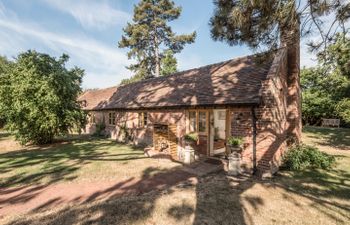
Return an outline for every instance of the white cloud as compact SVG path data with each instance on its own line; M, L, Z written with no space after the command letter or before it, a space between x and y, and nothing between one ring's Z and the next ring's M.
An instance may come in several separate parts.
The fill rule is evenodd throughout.
M125 54L113 46L109 46L90 38L80 35L67 35L50 32L44 30L31 24L23 23L19 21L0 16L0 49L2 54L6 54L11 57L21 51L34 48L35 44L41 49L44 49L45 52L50 51L58 55L62 54L63 52L68 53L71 57L70 65L77 65L86 70L86 77L84 78L83 85L86 88L104 87L116 85L120 80L129 76L131 73L124 68L130 63Z
M69 14L75 18L83 27L88 28L93 28L102 29L116 25L122 25L126 23L131 17L129 14L123 11L113 8L108 2L104 1L65 0L64 0L42 0L50 6L61 11Z

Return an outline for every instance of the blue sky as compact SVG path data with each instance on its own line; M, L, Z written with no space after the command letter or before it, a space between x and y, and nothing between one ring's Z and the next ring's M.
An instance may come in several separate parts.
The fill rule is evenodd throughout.
M126 56L127 49L118 49L117 44L122 34L122 29L132 17L133 7L138 1L134 0L35 0L28 1L20 0L0 0L0 55L4 55L11 59L21 52L32 49L58 57L63 53L67 53L71 57L68 67L75 65L85 69L86 74L83 80L83 88L100 88L117 85L121 79L131 77L131 72L124 68L131 63ZM210 36L209 20L213 12L213 5L212 0L175 0L176 4L182 6L183 11L179 19L171 23L174 31L178 33L189 33L193 31L197 31L197 38L195 44L187 45L181 53L176 55L180 71L253 53L245 46L237 46L231 47L224 43L213 41ZM302 66L307 66L313 64L312 56L307 53L305 46L302 46Z

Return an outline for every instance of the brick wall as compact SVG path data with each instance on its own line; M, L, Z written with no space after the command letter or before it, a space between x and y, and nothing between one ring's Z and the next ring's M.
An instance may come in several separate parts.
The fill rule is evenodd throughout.
M289 111L288 106L289 93L288 82L288 57L286 49L280 50L275 58L266 80L262 84L262 89L261 93L262 104L258 107L254 107L254 112L256 120L256 153L255 153L257 168L260 173L274 173L280 165L281 161L281 157L287 146L287 140L290 134L291 125L288 120ZM242 165L245 170L252 171L254 154L253 149L254 145L253 140L253 114L252 107L230 108L230 135L235 136L239 136L244 138L244 149L242 153Z
M96 131L95 126L96 124L104 122L106 126L105 133L111 138L121 142L127 141L128 142L137 145L152 145L153 141L153 123L172 124L177 124L177 137L182 137L185 133L185 112L180 110L176 110L169 111L165 110L163 111L139 111L141 112L148 113L148 119L147 125L143 127L139 127L138 111L132 112L110 111L102 111L90 112L95 114L95 124L88 123L85 130L85 133L93 134ZM116 118L115 125L109 125L109 112L114 112ZM129 140L126 140L125 130L128 134ZM180 141L180 147L183 145Z
M246 172L251 172L253 167L253 121L252 112L251 108L247 107L241 107L239 108L233 108L229 110L230 116L230 122L229 120L230 128L230 135L236 137L242 137L244 141L242 155L241 153L242 167Z
M258 170L263 173L274 173L280 165L281 161L281 157L287 146L288 131L288 125L287 121L288 111L287 107L288 103L288 96L287 67L288 57L286 49L282 49L278 53L273 63L268 75L268 79L264 82L261 94L262 98L262 105L256 110L257 124L257 149L256 153Z

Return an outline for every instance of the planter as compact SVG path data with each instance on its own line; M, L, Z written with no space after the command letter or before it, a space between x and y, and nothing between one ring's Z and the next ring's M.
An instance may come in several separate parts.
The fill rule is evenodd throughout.
M230 150L230 153L237 153L241 154L242 152L242 147L238 146L229 146Z
M195 160L195 152L193 148L189 145L187 145L184 151L184 163L186 164L190 164L194 162Z
M238 175L241 173L241 154L236 152L232 153L228 156L229 163L228 166L228 174L231 175L237 176Z

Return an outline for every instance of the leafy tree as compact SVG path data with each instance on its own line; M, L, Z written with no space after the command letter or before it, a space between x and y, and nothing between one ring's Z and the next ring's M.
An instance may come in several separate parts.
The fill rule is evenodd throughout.
M326 71L333 71L340 74L350 78L350 38L344 34L342 33L337 33L334 37L330 42L327 48L319 53L318 56L320 62L323 66Z
M319 124L322 117L330 118L337 117L341 118L346 123L350 124L349 109L348 107L350 103L350 78L346 64L350 61L350 53L349 49L350 43L350 39L339 33L324 51L320 52L318 59L318 65L313 68L303 69L301 73L301 85L303 94L302 115L305 123L314 124Z
M122 85L124 85L132 83L145 79L145 78L142 73L138 73L133 76L129 78L124 79L119 83Z
M135 73L135 77L129 81L137 80L160 75L161 71L162 60L165 56L165 51L170 50L175 54L181 52L185 45L186 44L195 42L196 32L190 34L176 35L167 23L176 19L181 15L181 7L175 6L174 2L170 0L141 0L134 8L134 12L133 21L126 26L123 30L124 34L119 42L119 48L129 48L128 57L130 59L136 59L136 63L129 66L128 68Z
M230 45L245 44L254 49L264 48L271 49L276 49L279 45L281 35L286 35L286 32L290 31L299 26L299 21L301 24L301 35L306 36L315 32L319 34L320 38L319 42L308 43L313 50L319 50L326 49L328 41L333 37L336 32L347 33L346 23L350 18L350 2L345 0L326 1L324 0L305 0L307 1L296 0L214 0L215 8L214 14L210 21L211 29L211 33L214 40L225 41ZM331 25L327 26L326 21L330 21Z
M11 62L8 61L6 57L4 57L0 56L0 128L2 128L4 126L5 122L5 113L6 113L3 109L2 111L4 105L6 105L7 98L1 98L1 96L6 96L7 93L5 93L5 87L7 83L8 79L7 80L8 73L10 69L11 65Z
M30 142L37 144L51 143L55 135L67 133L71 129L76 127L80 128L85 122L85 117L84 112L80 109L80 105L77 101L77 97L81 92L81 83L84 71L76 67L72 69L68 70L65 65L69 58L66 54L57 59L35 51L28 51L19 55L10 72L7 77L8 82L2 89L0 99L7 99L6 105L1 105L1 111L6 112L6 128L15 134L17 140L24 144Z
M342 99L339 103L338 103L336 107L336 111L337 111L339 116L342 118L345 123L350 124L350 97Z
M175 73L176 71L177 73L177 60L174 56L173 52L170 50L168 50L165 52L165 56L162 61L161 70L161 75L163 76Z

